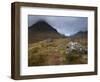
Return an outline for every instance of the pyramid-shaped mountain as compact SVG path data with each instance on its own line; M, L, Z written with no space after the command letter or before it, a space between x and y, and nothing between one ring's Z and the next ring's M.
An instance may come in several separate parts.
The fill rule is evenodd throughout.
M33 43L44 40L50 38L52 39L59 38L63 37L63 35L59 34L56 29L55 29L50 25L46 22L42 20L43 21L39 21L32 25L33 26L28 27L28 43Z

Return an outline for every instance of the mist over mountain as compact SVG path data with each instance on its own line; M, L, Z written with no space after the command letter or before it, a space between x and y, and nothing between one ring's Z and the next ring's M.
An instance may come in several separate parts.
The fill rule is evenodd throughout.
M30 27L29 26L29 31L36 32L44 32L48 31L57 32L56 29L55 29L50 25L46 22L42 20L41 20L37 22Z
M28 41L29 43L33 43L39 41L44 40L49 38L54 39L64 37L64 35L62 35L59 33L58 33L56 29L55 29L45 21L43 20L41 20L37 22L28 28Z
M75 34L75 33L81 31L85 31L89 29L87 29L88 23L88 17L81 17L67 16L55 16L47 15L49 16L39 15L28 15L28 27L29 27L37 23L38 22L43 20L44 21L50 25L52 27L58 31L56 32L60 32L58 33L68 36Z

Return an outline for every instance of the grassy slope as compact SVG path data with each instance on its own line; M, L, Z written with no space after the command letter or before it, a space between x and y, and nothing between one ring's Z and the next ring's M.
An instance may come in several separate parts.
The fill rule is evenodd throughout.
M69 56L70 55L66 54L66 48L67 44L72 40L68 38L60 38L58 39L53 39L53 41L47 42L49 41L45 40L35 43L31 44L29 44L28 53L28 63L29 61L28 65L31 66L51 65L56 65L71 64L82 64L87 63L87 54L82 53L81 52L82 56L78 55L81 53L74 52ZM81 39L77 38L79 39L74 39L74 41L76 41L83 45L84 46L88 45L87 44L87 40L85 39Z

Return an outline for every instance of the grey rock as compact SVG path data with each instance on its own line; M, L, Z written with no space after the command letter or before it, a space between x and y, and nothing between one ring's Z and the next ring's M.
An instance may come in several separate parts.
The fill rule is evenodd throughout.
M66 51L67 54L72 52L74 50L81 53L83 52L87 52L87 48L80 44L81 43L75 42L70 42L67 44Z

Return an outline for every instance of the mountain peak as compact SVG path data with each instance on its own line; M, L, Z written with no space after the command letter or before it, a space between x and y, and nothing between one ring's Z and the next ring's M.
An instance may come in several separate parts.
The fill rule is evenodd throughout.
M39 21L35 23L47 23L47 22L43 20L39 20Z
M50 25L45 21L43 20L41 20L37 22L36 23L29 27L28 28L28 42L30 43L34 43L35 42L44 40L49 38L54 39L63 37L60 33L56 32L58 31Z
M57 32L56 29L55 29L49 24L45 21L44 20L40 20L34 24L30 27L28 28L34 31L53 31Z

